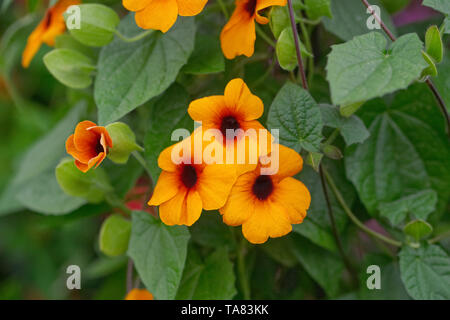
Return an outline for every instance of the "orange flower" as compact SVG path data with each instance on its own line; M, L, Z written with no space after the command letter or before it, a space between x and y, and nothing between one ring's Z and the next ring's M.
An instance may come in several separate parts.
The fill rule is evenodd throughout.
M162 151L158 159L158 165L163 170L160 175L152 196L147 205L154 206L159 205L159 212L161 220L168 225L185 225L190 226L199 219L203 209L208 210L215 210L221 208L225 203L232 186L236 180L236 174L235 167L223 164L211 164L207 165L200 157L205 147L204 144L200 150L196 149L194 142L198 142L197 135L202 133L197 129L191 136L176 144L169 147ZM174 154L179 159L174 159Z
M259 156L269 153L272 141L272 137L268 131L256 120L261 117L264 111L264 105L260 98L252 94L247 86L242 79L237 78L230 81L227 85L223 96L212 96L199 99L194 101L189 105L188 112L191 117L194 121L201 121L203 131L214 129L221 132L223 138L220 142L224 148L224 163L229 163L225 160L227 151L233 152L234 158L234 164L238 164L238 151L245 147L245 162L238 166L238 174L255 169ZM227 139L227 130L234 130L237 136L232 136L233 140ZM266 151L260 143L260 136L263 140L262 134L266 134ZM256 150L250 149L252 145L256 145ZM255 135L248 134L255 131Z
M270 237L280 237L290 232L293 224L301 223L305 217L311 201L310 193L303 183L291 177L301 171L303 162L301 156L292 149L279 145L278 158L274 152L272 161L278 162L278 170L270 175L261 175L261 168L267 168L271 164L259 165L254 171L241 175L237 180L224 207L220 209L224 222L229 225L234 226L242 225L242 230L245 238L252 243L264 243Z
M109 149L113 146L111 138L105 127L99 126L90 121L82 121L76 126L75 131L66 141L66 149L68 154L72 155L75 159L75 163L79 170L86 172L95 165L97 167L105 158Z
M42 44L45 43L50 46L54 46L55 37L65 32L65 23L63 14L69 6L80 4L80 0L59 0L55 5L47 10L44 17L28 38L27 44L23 52L22 59L22 67L27 68L34 56L38 51Z
M153 296L148 290L144 289L140 289L134 288L129 292L125 298L125 300L153 300L154 298Z
M123 6L130 11L136 12L135 19L137 25L144 29L154 29L159 30L165 33L174 25L177 19L178 15L183 16L194 16L198 14L202 11L208 0L123 0Z
M256 39L255 26L255 21L261 24L266 24L270 21L267 18L260 15L259 11L275 5L282 6L286 6L286 0L236 0L236 8L228 22L223 29L220 35L222 50L227 59L232 59L239 55L244 55L248 57L252 56L254 52L254 44Z

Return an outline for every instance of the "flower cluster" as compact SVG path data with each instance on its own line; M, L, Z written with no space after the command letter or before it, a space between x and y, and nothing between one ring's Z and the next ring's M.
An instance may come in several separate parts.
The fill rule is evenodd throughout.
M301 171L303 162L301 156L293 150L284 146L271 143L267 149L262 147L260 136L265 135L270 140L274 140L264 127L256 120L263 115L263 103L258 97L252 94L245 83L240 79L234 79L227 85L224 96L212 96L193 101L187 111L194 121L202 121L202 126L196 129L191 136L161 152L157 163L162 171L148 205L159 206L160 220L169 225L185 225L190 226L198 220L203 210L219 210L225 223L231 226L242 226L244 236L252 243L264 243L270 237L280 237L290 232L293 224L302 223L311 202L310 193L303 183L291 177ZM208 161L203 156L208 148L214 155L215 162ZM237 156L240 150L244 150L243 161L239 162ZM206 137L210 131L220 133L212 139ZM256 135L246 135L247 130L255 129ZM257 144L257 148L251 148L252 138ZM251 161L252 156L256 151L256 162ZM226 158L229 150L234 157ZM235 132L230 138L229 131ZM202 148L197 147L198 142Z

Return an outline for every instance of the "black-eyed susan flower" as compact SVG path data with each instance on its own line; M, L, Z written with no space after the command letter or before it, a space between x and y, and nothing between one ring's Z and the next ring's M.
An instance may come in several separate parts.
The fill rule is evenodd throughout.
M72 5L80 4L80 0L59 0L55 5L47 10L44 17L28 38L27 43L22 55L22 67L27 68L31 61L43 43L45 43L50 46L54 46L55 37L65 32L65 27L66 29L63 13Z
M264 105L260 98L255 95L253 95L242 79L237 78L230 81L227 85L225 89L224 95L210 96L195 100L189 105L188 112L192 119L201 122L203 133L213 130L221 133L221 139L215 140L224 146L223 157L223 163L232 164L237 165L238 174L254 169L257 164L259 156L267 154L270 150L273 138L267 130L261 125L257 119L261 117L264 111ZM231 155L227 159L227 154Z
M130 291L125 298L125 300L153 300L154 298L153 296L148 290L144 289L139 289L135 288L131 290Z
M111 138L105 127L98 126L93 122L85 120L77 124L75 131L66 141L66 152L75 158L75 164L80 171L86 172L93 167L97 167L104 160L107 155L108 149L113 147L113 143Z
M185 225L190 226L199 219L202 209L209 210L215 210L221 208L225 203L232 186L236 179L236 172L235 167L223 164L206 164L202 156L205 145L199 147L194 145L201 140L195 138L197 134L201 136L201 130L196 130L191 136L176 144L162 151L158 159L158 165L162 170L158 180L153 195L148 203L151 207L159 205L159 214L162 221L168 225Z
M236 0L236 8L227 24L224 27L220 35L222 51L227 59L232 59L239 55L244 55L248 57L252 56L254 52L254 45L256 38L255 25L255 21L261 24L267 24L269 20L259 14L260 11L271 6L286 6L286 0Z
M136 24L143 29L152 29L159 30L165 33L174 25L177 19L178 15L183 16L194 16L198 14L202 11L208 0L123 0L123 6L130 11L136 12L135 17Z
M260 163L254 171L243 174L237 180L224 207L220 209L224 222L232 227L242 225L242 231L244 236L249 242L257 244L266 242L269 237L280 237L290 232L293 224L301 223L305 217L311 201L310 193L303 183L291 177L301 171L303 163L301 156L292 149L279 145L278 156L274 145L274 151L268 156L271 158L270 162L264 165ZM268 170L262 175L263 168Z

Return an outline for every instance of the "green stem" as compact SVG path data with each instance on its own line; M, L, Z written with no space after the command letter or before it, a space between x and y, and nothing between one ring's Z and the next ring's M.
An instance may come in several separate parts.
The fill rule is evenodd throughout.
M156 30L148 30L138 34L138 35L135 36L130 38L122 34L117 30L116 29L115 33L122 41L131 43L134 42L138 41L146 37L154 32Z
M244 299L246 300L250 300L250 287L248 277L248 275L245 264L245 260L246 248L247 244L246 239L242 237L238 248L237 257L238 269L239 279Z
M217 2L218 2L221 9L227 21L229 18L229 14L226 6L223 1L224 0L217 0Z
M309 53L312 55L313 53L312 46L310 38L310 35L303 21L301 19L300 22L300 27L301 31L305 44L305 46ZM311 55L310 57L308 57L308 83L310 87L311 85L313 80L314 74L314 59Z
M436 243L448 237L450 237L450 230L449 230L445 232L436 236L428 241L431 245L432 244Z
M260 26L256 24L256 33L267 43L272 47L274 48L276 47L276 43L262 30Z
M394 246L399 247L403 246L401 242L385 236L379 233L372 230L364 225L353 213L347 205L342 195L339 191L331 176L329 174L325 168L323 168L323 171L328 183L330 186L336 198L340 204L343 209L352 221L354 223L361 229L368 234L381 240Z
M150 179L151 185L153 185L153 182L150 169L149 169L147 164L145 160L142 156L138 151L133 151L132 154L135 158L141 165L144 169L148 175Z
M338 128L334 130L325 142L324 144L325 144L329 145L333 143L334 141L338 136L340 132L340 128L339 130Z

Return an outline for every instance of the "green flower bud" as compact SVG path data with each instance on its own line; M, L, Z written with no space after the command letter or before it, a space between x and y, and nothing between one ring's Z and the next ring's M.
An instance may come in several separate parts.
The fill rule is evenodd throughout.
M109 256L115 257L126 253L127 250L131 232L131 222L118 214L115 214L108 217L103 223L101 227L99 239L99 244L101 252Z
M119 164L123 164L127 162L130 155L133 151L140 151L144 150L138 145L137 146L135 135L126 123L118 122L107 125L106 128L111 138L113 143L113 147L109 149L108 158L114 162Z

